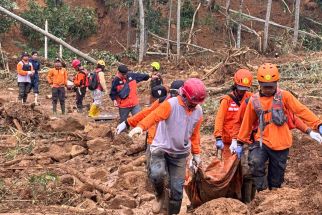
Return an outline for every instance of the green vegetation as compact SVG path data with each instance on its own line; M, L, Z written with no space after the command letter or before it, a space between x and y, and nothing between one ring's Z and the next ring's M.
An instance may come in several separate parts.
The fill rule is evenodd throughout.
M192 4L191 0L185 0L182 6L181 13L181 26L183 29L191 26L194 13L194 9L195 10Z
M46 18L48 20L49 32L62 39L68 42L72 42L76 40L80 40L86 38L96 32L97 24L97 20L96 16L95 11L91 9L83 8L78 7L72 8L64 4L57 6L51 0L46 0L47 5L46 7L42 7L37 3L33 0L30 0L28 4L29 10L21 14L22 17L40 27L44 28ZM28 38L31 46L35 48L39 48L43 43L44 37L39 33L26 26L22 26L22 32L24 36Z
M1 13L0 14L0 21L1 19L0 26L0 34L7 32L10 28L11 26L14 22L14 20L8 17L8 16ZM14 3L10 0L0 0L0 5L5 8L9 10L11 10L15 7L15 3Z

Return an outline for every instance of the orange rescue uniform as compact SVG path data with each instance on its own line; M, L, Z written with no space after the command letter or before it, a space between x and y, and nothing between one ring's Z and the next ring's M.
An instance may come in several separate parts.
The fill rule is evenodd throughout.
M58 70L54 68L53 68L48 71L47 79L48 83L52 85L53 88L63 87L67 86L67 72L65 68Z
M288 123L285 123L281 126L277 126L273 123L269 123L265 128L263 132L263 143L268 147L273 150L282 150L290 148L292 144L292 137ZM289 110L302 120L309 126L315 130L322 122L321 120L304 105L299 102L290 92L286 91L282 91L282 100L284 108L285 114ZM246 108L244 118L241 125L237 139L242 142L246 143L250 143L250 136L254 124L258 119L257 115L254 109L253 103L251 98ZM264 111L270 110L272 106L273 96L271 97L260 97L259 100ZM270 112L264 115L265 121L270 121L272 113ZM255 141L260 141L260 133L259 128L255 136Z
M159 99L152 103L153 104L149 107L144 109L138 113L131 117L127 119L127 123L132 127L136 127L140 121L144 119L146 117L153 111L161 104L159 100ZM148 134L147 143L150 144L151 144L155 136L156 130L157 125L155 124L148 129Z

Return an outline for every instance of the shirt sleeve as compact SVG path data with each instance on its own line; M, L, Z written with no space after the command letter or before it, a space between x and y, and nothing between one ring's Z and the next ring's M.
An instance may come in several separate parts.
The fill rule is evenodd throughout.
M101 87L102 87L104 92L108 91L107 90L107 89L104 73L103 72L99 72L98 74L100 82Z
M110 93L111 94L109 94L112 101L116 100L118 94L117 89L117 85L119 82L118 78L115 77L112 82Z
M306 124L310 127L314 129L318 129L317 128L322 122L317 116L304 105L297 100L291 93L287 91L283 91L283 100L285 101L284 103L286 108L290 110Z
M23 65L20 61L17 65L17 73L22 76L25 76L29 73L26 71L22 70L23 66Z
M153 111L146 117L142 120L141 120L137 126L141 127L143 130L147 130L152 126L157 123L163 120L165 120L170 116L171 110L171 106L169 102L168 101L164 101L160 106Z
M149 80L150 76L148 74L140 73L130 73L129 75L138 83L140 82Z
M200 132L202 121L203 120L201 116L195 127L192 134L191 139L190 137L191 143L191 150L192 154L200 154L201 150L200 143Z
M159 101L158 100L156 101L149 107L144 109L138 113L131 117L127 119L128 124L132 127L138 126L136 125L147 116L160 105Z
M252 130L253 125L256 120L257 120L257 116L251 101L249 101L249 102L247 105L244 116L238 135L237 139L242 142L245 143L251 143L250 138Z
M218 110L216 116L214 126L214 136L217 138L221 138L223 133L223 128L226 112L227 114L228 104L228 100L224 98L225 99L222 99Z
M53 73L52 69L50 69L47 76L47 80L49 84L52 84L53 82L52 78L53 74Z

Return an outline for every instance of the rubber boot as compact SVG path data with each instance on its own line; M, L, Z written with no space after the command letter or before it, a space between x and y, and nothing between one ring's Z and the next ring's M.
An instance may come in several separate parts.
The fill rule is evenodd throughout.
M161 209L163 208L164 198L165 196L163 192L161 195L157 195L155 199L152 204L152 212L156 214L160 213Z
M38 94L36 94L38 93L34 94L34 102L37 107L39 105L38 100Z
M53 114L56 115L57 115L57 104L53 104Z
M251 179L244 179L244 181L242 187L242 201L245 203L250 203L252 199L252 192L253 184Z
M180 212L182 200L177 201L173 200L170 199L169 202L168 211L168 215L170 215L179 214Z
M94 117L96 117L100 115L100 107L98 106L96 106L95 113L94 112Z
M62 105L61 106L62 115L65 115L66 114L65 109L65 105L64 104Z
M94 117L96 112L97 112L97 106L94 104L93 103L90 107L89 114L88 112L88 117Z

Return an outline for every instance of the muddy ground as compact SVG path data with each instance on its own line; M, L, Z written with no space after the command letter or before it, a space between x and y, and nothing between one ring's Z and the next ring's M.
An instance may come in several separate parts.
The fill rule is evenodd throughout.
M17 88L14 84L1 83L0 98L0 213L51 214L152 214L151 209L153 194L151 187L146 176L143 137L132 140L128 138L126 134L116 136L114 132L118 120L98 123L89 118L84 114L77 114L74 105L74 92L68 92L67 103L68 115L55 118L51 115L51 101L45 97L51 92L49 88L44 82L46 76L42 75L43 84L40 99L41 106L31 105L33 97L31 92L29 100L30 104L24 106L16 102ZM317 144L298 132L294 131L294 145L290 152L285 183L282 189L274 191L265 191L258 194L253 202L247 205L236 200L223 198L211 201L191 213L196 214L273 214L321 214L322 208L322 146ZM218 104L218 99L229 85L229 72L225 75L219 75L210 76L206 81L207 87L214 88L215 93L211 92L204 107L205 115L205 120L202 131L202 158L205 160L213 155L213 144L214 140L211 134L213 129L214 109ZM281 86L290 90L316 113L322 115L322 104L319 91L322 79L306 80L295 78L282 81ZM141 105L144 106L148 102L147 89L148 82L140 85ZM175 70L176 74L165 74L167 85L176 77L186 78L187 74ZM113 107L106 96L105 100L104 111L110 113L117 114L117 109ZM185 196L180 214L186 214L186 207L190 202ZM85 103L90 104L89 95Z

